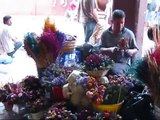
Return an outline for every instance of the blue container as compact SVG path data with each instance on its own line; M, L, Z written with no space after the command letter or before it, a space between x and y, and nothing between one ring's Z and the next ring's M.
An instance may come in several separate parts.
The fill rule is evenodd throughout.
M58 61L57 61L59 65L61 65L67 67L75 66L81 63L82 62L81 58L82 59L80 51L75 51L77 50L73 51L72 53L67 53L62 55L58 57Z

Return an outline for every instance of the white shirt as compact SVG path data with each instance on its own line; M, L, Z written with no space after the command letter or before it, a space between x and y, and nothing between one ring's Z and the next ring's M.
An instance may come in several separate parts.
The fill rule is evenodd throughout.
M6 24L2 25L2 27L0 29L0 46L2 47L0 47L2 50L0 52L2 53L3 52L8 53L14 51L14 42L12 38L11 30L11 26L5 25Z

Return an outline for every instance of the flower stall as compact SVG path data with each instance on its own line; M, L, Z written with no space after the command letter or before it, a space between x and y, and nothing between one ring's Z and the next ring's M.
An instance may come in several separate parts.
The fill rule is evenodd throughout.
M111 75L106 77L107 72L115 62L108 56L103 54L98 51L94 50L94 47L89 46L88 51L84 58L79 52L77 56L75 41L76 41L76 36L67 35L57 29L55 23L51 21L49 16L44 22L43 32L39 35L29 32L25 35L24 42L25 49L29 56L35 61L39 75L37 77L28 75L19 83L9 83L0 88L0 101L3 102L7 111L13 111L12 107L15 105L23 105L23 112L18 112L23 119L29 119L62 120L77 120L81 119L86 120L97 120L117 120L130 119L130 117L137 119L146 118L143 116L150 115L147 113L152 113L152 109L151 104L153 106L152 99L159 108L159 93L157 89L159 90L158 79L159 67L159 46L155 51L150 53L143 61L142 63L137 65L135 71L124 76L120 75ZM136 112L135 108L142 109L143 113L142 116ZM119 45L121 48L125 49L125 41ZM140 77L151 82L144 82L140 81ZM153 95L153 100L148 89L149 87ZM146 90L145 83L149 83L147 88ZM138 72L139 77L134 76ZM78 60L79 58L83 58L83 60Z

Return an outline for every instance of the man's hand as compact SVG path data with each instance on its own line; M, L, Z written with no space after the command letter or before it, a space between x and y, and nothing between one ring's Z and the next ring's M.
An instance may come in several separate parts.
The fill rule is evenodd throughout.
M136 49L129 49L125 50L125 53L130 56L136 55L135 54L139 51Z
M117 47L110 47L110 51L113 53L119 51L119 48Z

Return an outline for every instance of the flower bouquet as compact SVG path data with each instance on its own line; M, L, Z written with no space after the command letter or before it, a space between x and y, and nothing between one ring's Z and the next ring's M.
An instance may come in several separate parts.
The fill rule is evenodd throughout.
M112 66L113 62L109 57L100 53L101 54L95 53L91 53L90 55L86 57L84 64L84 69L89 75L94 77L97 78L103 77L105 74L106 76L106 74L111 66Z
M30 113L34 113L38 112L42 110L42 108L44 109L46 105L45 96L44 98L45 94L44 88L41 84L39 79L33 76L26 76L28 77L24 78L20 84L23 90L28 96L28 98L26 102L25 103L26 108Z
M74 120L75 116L76 117L71 111L66 109L66 102L59 102L61 103L56 103L50 107L45 117L45 120L49 120L53 119L57 120L55 119L70 119Z
M1 87L0 94L0 101L4 103L5 108L7 111L11 111L14 104L21 104L25 103L28 98L28 96L25 92L25 90L24 92L20 86L20 84L16 83L7 83L9 84L5 84L3 87L2 89Z
M87 82L85 82L82 84L85 89L86 93L86 96L92 101L93 105L96 110L105 111L117 112L121 106L122 104L122 102L131 87L132 88L134 85L131 79L125 76L118 76L114 75L116 76L109 76L109 83L104 85L105 84L101 84L94 78L89 76Z
M42 86L43 84L44 86L50 84L52 86L63 86L66 82L66 77L67 77L65 73L65 69L64 71L63 67L61 67L58 65L54 63L51 64L51 65L46 68L42 74L43 77L41 79Z
M127 76L117 75L112 75L114 76L109 76L108 78L109 82L106 86L105 95L103 96L105 96L103 104L113 104L122 102L125 97L130 89L133 87L134 87L134 83L132 79L131 78Z
M28 77L24 78L20 84L24 92L25 91L29 97L29 101L33 101L42 96L44 96L44 89L43 91L44 88L41 84L39 78L37 78L34 76L26 76Z
M46 100L42 97L38 98L36 100L32 101L26 103L26 106L29 112L30 114L31 112L31 115L32 119L36 120L37 119L41 119L44 115L44 111L46 108L45 101Z
M67 76L66 72L64 68L59 66L58 64L52 63L51 65L46 68L42 74L42 76L40 80L41 80L41 83L44 87L45 85L46 91L46 93L47 91L49 95L49 92L51 97L52 95L52 99L56 101L63 100L62 89L63 85L67 83L66 79L67 77ZM50 90L48 89L49 87L50 89Z
M85 83L83 83L83 87L87 88L85 89L86 93L86 96L93 102L91 103L99 104L103 103L103 97L105 93L106 87L105 85L100 85L98 81L98 80L95 79L95 78L88 76L88 81Z
M66 39L66 35L58 30L56 29L55 24L56 23L52 23L49 17L45 20L43 31L40 36L39 36L34 33L27 33L26 37L25 35L24 44L26 46L24 46L28 54L29 55L34 59L38 68L44 68L50 65L50 64L55 62L62 48L63 44Z

